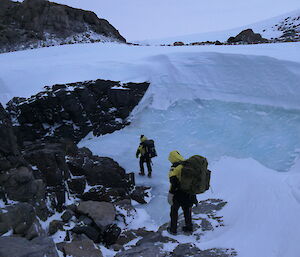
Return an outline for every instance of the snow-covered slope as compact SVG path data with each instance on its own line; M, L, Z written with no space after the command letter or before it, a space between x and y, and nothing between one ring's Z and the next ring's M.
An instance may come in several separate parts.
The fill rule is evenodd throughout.
M270 104L270 96L278 97L282 92L283 95L289 94L293 100L279 99L278 103L273 100L273 104L295 104L297 92L290 92L284 87L298 87L296 76L300 74L298 64L289 61L300 62L300 44L295 43L289 44L281 44L241 46L203 46L172 48L166 47L132 47L124 45L112 44L97 44L72 45L26 51L0 55L0 90L1 102L5 103L15 96L27 97L42 90L43 86L58 83L68 83L101 78L106 79L137 82L146 81L152 82L159 81L166 83L165 77L172 83L189 83L188 87L195 85L203 89L210 87L212 92L206 90L205 97L221 98L221 94L231 95L232 99L236 96L248 95L243 90L249 91L246 81L260 91L250 93L257 96L253 101L260 100ZM207 52L223 53L236 55L206 54L198 54ZM277 89L273 84L282 87L281 91L276 93ZM254 57L248 55L261 56L265 55L272 58ZM187 70L192 77L184 73ZM271 58L281 59L286 61L280 61ZM291 85L287 84L290 80Z
M285 34L287 39L293 29L296 33L295 37L300 35L300 9L299 9L292 12L259 22L228 30L203 33L187 35L185 35L174 37L150 40L139 41L139 43L144 44L158 45L161 44L171 44L177 41L181 41L185 43L201 42L210 41L214 41L218 40L224 43L230 36L235 36L242 31L246 29L250 28L256 33L260 33L264 38L269 39L274 39L282 37Z
M143 223L158 226L169 219L169 208L166 204L168 185L167 173L169 168L167 157L171 150L178 150L186 157L195 154L207 155L212 173L212 190L198 198L220 198L229 202L221 212L225 226L209 233L196 243L201 249L216 247L231 247L236 249L241 257L298 257L300 246L296 240L300 227L298 220L300 209L300 173L296 170L299 166L300 144L300 104L298 100L300 96L300 43L287 44L255 45L249 46L215 46L170 48L166 47L132 47L109 44L76 45L48 48L0 55L0 77L5 88L1 86L2 92L16 96L27 96L40 90L43 85L99 78L126 81L147 81L151 83L150 88L141 102L132 114L131 125L120 131L97 138L89 136L80 143L81 146L88 146L94 153L112 157L129 171L138 172L138 162L134 157L140 134L144 134L155 140L159 156L154 161L153 179L137 178L137 182L152 186L153 199L144 209L149 216L143 214ZM179 237L180 242L188 242L193 237Z

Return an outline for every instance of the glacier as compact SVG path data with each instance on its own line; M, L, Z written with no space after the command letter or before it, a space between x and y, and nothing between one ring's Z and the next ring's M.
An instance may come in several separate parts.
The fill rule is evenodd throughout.
M211 189L197 199L222 198L229 203L221 212L226 226L208 233L200 242L192 242L201 248L218 247L234 247L242 257L297 257L300 247L296 240L300 227L298 220L300 209L300 72L300 44L280 44L241 46L215 46L170 48L160 47L132 47L114 44L72 45L5 54L0 55L0 76L2 95L25 96L38 92L45 84L64 83L97 78L136 82L149 81L151 86L140 103L131 114L131 124L122 130L99 137L89 135L79 143L79 146L87 146L96 154L114 158L129 172L138 172L138 160L134 157L141 133L155 140L159 157L153 159L153 179L137 177L137 183L152 186L152 200L146 206L138 206L141 220L135 223L156 227L169 220L169 208L166 201L169 183L167 174L170 166L167 157L170 151L178 149L186 158L196 153L206 156L209 161L209 167L213 172ZM187 242L194 238L183 237L181 242ZM6 103L6 99L2 97L1 102Z

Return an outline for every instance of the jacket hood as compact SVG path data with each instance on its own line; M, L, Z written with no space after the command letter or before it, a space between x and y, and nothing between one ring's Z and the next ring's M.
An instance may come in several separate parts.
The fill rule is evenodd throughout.
M141 143L149 139L146 138L148 137L142 136L144 137L140 138Z
M184 161L184 159L181 155L177 150L170 152L168 159L172 164L173 164L180 161Z

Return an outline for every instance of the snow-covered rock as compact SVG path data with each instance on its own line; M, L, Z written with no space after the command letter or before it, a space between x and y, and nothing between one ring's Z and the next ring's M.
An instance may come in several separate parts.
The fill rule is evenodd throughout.
M0 2L0 28L1 32L0 43L0 53L3 52L19 50L65 44L99 42L120 42L125 43L126 41L112 25L106 20L98 18L95 13L73 8L67 6L49 2L46 0L27 0L21 3L10 1L12 0L4 0Z

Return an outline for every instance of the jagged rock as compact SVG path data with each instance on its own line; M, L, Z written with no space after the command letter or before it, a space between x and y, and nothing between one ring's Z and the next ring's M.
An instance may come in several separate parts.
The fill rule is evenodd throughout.
M127 225L133 220L136 213L136 211L134 207L132 206L131 201L130 199L125 199L114 203L117 211L117 215L116 219L120 221L124 222L125 225Z
M59 230L64 230L63 228L64 222L62 221L56 220L54 220L50 222L49 227L49 232L48 230L49 235L53 235L54 234Z
M79 241L74 241L70 243L64 243L62 247L63 249L63 251L66 256L79 257L103 257L103 256L99 248L97 248L93 242L90 240L87 239Z
M2 235L12 229L14 233L18 235L25 236L33 224L35 222L36 218L35 212L33 206L27 203L19 203L14 205L6 207L5 209L0 209L0 235Z
M145 204L147 203L145 199L147 197L149 197L148 193L146 191L150 189L150 187L140 186L136 186L135 188L130 195L131 199L136 201L141 204Z
M120 165L111 158L94 156L91 152L86 149L79 149L77 154L75 157L71 156L68 156L67 161L68 166L73 176L85 176L88 184L92 186L101 185L107 188L106 190L100 186L90 191L91 195L95 195L95 197L99 197L104 194L110 195L114 195L118 196L123 197L128 194L129 187L132 187L131 181L128 181L125 171ZM110 189L108 188L114 188L115 192L107 193Z
M91 225L93 222L93 220L89 218L84 215L82 215L78 218L78 222L81 223L83 223L85 225Z
M268 40L264 38L258 33L254 33L252 29L246 29L238 34L238 35L234 37L230 37L227 41L229 43L240 43L238 42L245 43L261 43L268 42Z
M199 249L190 242L199 241L204 234L206 230L213 230L223 225L222 217L216 216L218 211L226 205L226 202L219 199L208 199L204 201L200 201L198 206L193 208L194 233L184 233L181 229L184 224L184 219L183 214L179 215L178 235L180 240L181 235L190 235L190 239L191 241L181 245L177 240L176 236L171 235L166 231L169 223L163 225L156 231L149 232L142 229L138 234L136 231L123 231L113 247L113 249L120 250L116 257L139 256L166 256L170 257L183 256L214 257L228 257L238 255L234 249L219 248L207 249ZM130 249L124 249L122 245L126 244L137 237L143 237ZM164 247L166 243L171 243L178 246L172 251L168 250L168 247ZM154 249L153 253L150 251Z
M5 171L20 166L26 166L26 161L22 158L16 137L8 114L4 109L2 105L0 103L0 174ZM0 181L0 185L1 187L1 183ZM1 6L0 9L1 11Z
M14 121L14 125L16 129L18 138L21 142L28 141L33 141L44 138L69 138L77 142L86 136L91 130L96 135L100 135L113 132L122 128L128 124L127 118L132 110L140 101L148 87L150 83L135 83L121 84L115 81L96 80L62 85L55 85L51 87L45 87L45 91L39 93L28 99L13 98L8 104L7 109Z
M73 232L77 234L83 234L87 236L90 239L96 243L98 243L102 240L101 231L96 227L91 226L93 225L77 225L72 229L72 233Z
M24 156L27 161L32 165L37 167L41 174L36 173L35 176L43 180L47 186L51 186L53 187L58 186L62 184L64 180L66 180L70 177L68 167L65 160L66 153L65 148L65 144L61 143L55 143L40 141L30 143L26 144L24 148Z
M85 175L89 185L100 185L98 184L108 187L121 187L126 186L126 182L124 181L125 175L125 170L121 167L119 166L117 162L113 161L111 158L103 157L98 157L97 160L98 163L95 166L95 163L91 160L83 165L83 167L86 173Z
M214 249L201 250L192 244L188 243L186 244L179 244L174 250L170 256L171 257L191 256L196 257L224 257L237 256L236 252L232 249L222 249L212 248Z
M163 245L159 243L155 244L148 243L141 246L135 247L120 253L116 254L115 257L154 257L152 256L159 257L166 257L167 255L166 253L162 252Z
M120 235L121 231L121 229L115 224L108 226L103 233L103 240L107 246L112 245L118 240L118 239Z
M67 181L69 189L71 193L77 195L77 196L81 196L83 193L85 189L86 185L86 179L83 175L82 177L79 177L73 178Z
M45 182L47 193L52 201L52 207L60 212L64 209L66 193L70 193L84 200L91 200L113 202L128 198L132 182L128 180L124 169L116 162L109 158L95 156L86 148L82 148L78 149L75 144L68 141L62 140L53 140L48 141L25 142L23 154L25 158L34 168L34 177ZM87 183L91 185L101 185L92 188L88 192L84 193L85 188ZM1 174L0 179L1 182Z
M120 250L122 249L124 245L137 238L140 237L144 238L145 237L154 232L152 231L148 231L142 228L141 228L137 230L126 230L122 231L120 235L114 245L112 245L112 248L115 250Z
M94 12L77 9L56 3L52 3L46 0L27 0L22 3L17 3L10 1L0 1L0 23L1 27L0 46L0 52L12 51L35 47L50 46L56 43L57 44L103 41L114 41L126 43L126 41L112 25L106 20L98 18Z
M89 200L93 201L97 201L102 202L102 201L107 202L114 202L122 200L126 198L129 198L128 194L128 190L125 189L127 188L106 188L102 186L97 186L99 187L94 187L92 188L87 192L82 195L81 199L85 201L89 201Z
M19 237L0 237L0 256L3 257L47 257L58 257L56 249L52 239L44 237L39 237L29 241L27 239Z
M61 219L65 222L69 222L75 214L74 213L74 212L68 209L68 210L65 211L61 217Z
M65 160L66 152L66 146L63 142L59 142L55 143L44 141L35 141L37 142L26 143L24 146L24 156L27 161L33 166L37 168L35 171L34 176L44 181L44 182L47 187L47 191L50 196L51 194L52 203L52 207L59 211L63 211L63 206L65 202L66 190L64 181L65 182L70 176L69 170Z
M96 223L99 228L104 228L109 225L110 225L114 222L116 215L116 211L114 205L110 203L106 202L85 201L87 202L80 202L80 203L77 208L77 211L82 214L88 215Z
M157 242L164 243L166 243L173 242L171 243L178 242L172 238L161 235L163 234L159 232L150 232L135 244L137 245L135 246L140 246L142 245L151 243L154 244Z
M198 205L199 206L194 207L193 209L193 213L198 214L211 214L222 209L227 203L220 199L206 199L208 200L200 201Z

